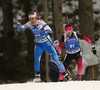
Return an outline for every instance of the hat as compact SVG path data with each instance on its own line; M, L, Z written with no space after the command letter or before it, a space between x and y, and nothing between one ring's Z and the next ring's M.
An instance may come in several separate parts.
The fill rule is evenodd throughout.
M37 16L36 12L30 12L28 14L30 19L32 17L37 17Z
M58 39L57 41L56 39L53 44L55 46L57 46L59 43Z
M72 32L73 29L71 25L66 25L65 28L65 32L68 33Z

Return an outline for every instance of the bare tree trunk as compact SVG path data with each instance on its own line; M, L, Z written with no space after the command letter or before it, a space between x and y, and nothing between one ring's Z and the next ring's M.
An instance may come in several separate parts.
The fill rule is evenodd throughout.
M79 29L81 34L82 34L86 36L92 40L93 43L94 41L94 27L93 14L93 7L92 0L79 0L79 15L80 25Z
M26 0L25 4L24 5L25 18L26 23L29 19L28 18L28 14L31 10L32 11L30 2L28 1L30 0Z
M21 34L24 35L20 37L24 37L21 39L25 39L22 41L27 41L27 44L26 42L22 42L23 46L22 47L24 54L25 52L24 51L28 50L27 51L27 56L24 55L24 58L26 66L25 65L26 69L26 73L25 71L26 78L25 76L26 80L29 79L31 79L29 78L34 76L34 72L32 68L34 68L34 46L35 46L33 34L32 34L31 30L27 30L29 29L25 30L26 31ZM24 5L24 9L23 7L25 14L25 23L29 21L28 14L31 10L32 12L31 6L31 2L30 4L29 0L25 0Z
M55 30L54 31L55 39L58 39L59 40L63 33L63 25L62 12L62 0L51 0L53 1L53 5L54 9L53 7L54 11L54 16Z
M92 42L94 42L94 38L95 40L94 35L94 28L93 13L93 7L92 0L79 0L79 13L80 27L79 26L80 33L86 36L91 39ZM88 79L97 79L98 78L98 66L97 65L95 66L90 66L88 70L86 71L85 76L89 78ZM97 72L93 72L96 70ZM84 78L86 79L88 78Z
M44 20L47 24L48 20L48 13L47 0L43 0L43 6L44 16ZM45 52L45 56L46 68L46 81L49 82L50 80L49 79L48 72L49 72L48 68L48 64L49 56L47 52Z
M12 0L2 0L2 5L1 3L2 7L1 5L3 13L3 32L4 30L3 38L3 42L4 46L2 47L3 49L3 58L5 62L4 65L4 70L6 74L7 78L6 76L6 79L10 79L13 78L14 74L13 72L15 69L16 65L14 61L15 57L18 55L15 45L16 47L16 40L14 38L14 32L13 23L13 19L12 4Z
M3 0L2 0L2 4L3 16L3 23L4 37L5 38L4 41L5 45L4 46L4 57L6 60L10 60L13 56L14 50L13 44L14 36L13 21L13 17L12 8L12 0L5 0L7 1Z

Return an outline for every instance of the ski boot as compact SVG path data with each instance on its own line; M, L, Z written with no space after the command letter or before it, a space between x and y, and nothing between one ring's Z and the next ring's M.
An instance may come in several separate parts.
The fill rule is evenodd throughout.
M82 81L82 75L77 74L77 81Z
M33 81L34 82L38 83L41 82L40 73L35 73L35 77Z
M72 78L67 74L69 73L63 73L64 79L67 81L72 81Z

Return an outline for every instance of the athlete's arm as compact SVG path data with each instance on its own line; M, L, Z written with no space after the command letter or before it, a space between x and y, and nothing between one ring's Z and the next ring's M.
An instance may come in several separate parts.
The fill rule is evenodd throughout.
M94 46L90 39L87 37L80 34L76 33L78 37L79 38L86 41L87 42L93 47L94 47Z
M17 22L17 31L22 31L26 29L30 29L30 28L29 25L30 27L30 22L28 22L25 24L21 26L20 22Z
M63 35L60 40L58 47L58 51L60 55L62 51L62 45L64 41L64 35Z
M41 25L42 25L44 31L48 33L52 33L52 31L50 27L42 20L38 20L37 23Z

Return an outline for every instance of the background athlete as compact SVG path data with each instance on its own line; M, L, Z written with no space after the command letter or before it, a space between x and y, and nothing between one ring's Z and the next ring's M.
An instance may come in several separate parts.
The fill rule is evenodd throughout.
M79 42L78 38L79 39L82 39L89 43L91 46L93 53L94 54L96 54L96 50L90 39L85 36L84 36L73 31L73 29L71 25L66 25L65 28L65 33L61 38L59 44L59 52L61 55L62 47L63 42L65 42L66 53L63 64L64 64L65 68L68 68L69 65L73 59L75 59L77 63L78 68L77 71L77 79L80 81L82 77L82 68L83 70L82 63L82 56L80 47Z

